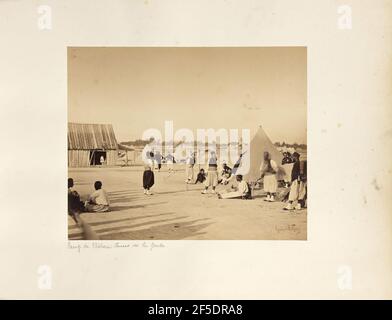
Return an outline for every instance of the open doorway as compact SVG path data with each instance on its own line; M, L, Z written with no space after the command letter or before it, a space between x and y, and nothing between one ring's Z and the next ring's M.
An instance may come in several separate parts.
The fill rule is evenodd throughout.
M94 166L99 165L101 165L101 157L103 157L104 162L102 163L106 163L106 158L107 156L106 151L98 150L91 150L90 153L90 158L89 156L90 161L90 165Z

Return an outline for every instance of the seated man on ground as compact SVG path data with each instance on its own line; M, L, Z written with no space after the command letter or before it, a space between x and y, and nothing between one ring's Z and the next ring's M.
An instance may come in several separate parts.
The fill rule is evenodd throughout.
M85 206L88 212L105 212L109 211L109 202L106 191L102 188L102 182L97 180L94 184L95 191L89 196L87 202L86 200Z
M204 169L200 169L199 173L197 174L197 178L195 182L196 185L198 182L203 183L206 179L206 175Z
M80 197L77 191L73 189L74 183L73 179L72 178L68 178L68 214L76 221L74 222L78 222L77 220L79 213L85 212L85 208L83 203L80 199Z
M224 161L222 168L221 175L221 179L217 182L224 185L227 185L232 177L232 170Z
M236 179L238 183L238 186L236 191L224 193L219 193L218 196L221 199L251 199L251 189L249 185L246 181L243 180L243 176L242 175L238 175L237 174Z

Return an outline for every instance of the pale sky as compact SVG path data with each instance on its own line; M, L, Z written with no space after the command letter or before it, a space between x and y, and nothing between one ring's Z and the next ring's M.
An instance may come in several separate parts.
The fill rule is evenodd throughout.
M163 130L165 120L174 120L174 129L188 128L196 132L196 128L233 128L254 130L261 124L273 142L280 141L291 143L306 143L307 108L306 67L306 47L240 48L134 48L130 47L118 48L84 48L68 48L68 121L83 123L112 123L118 141L140 139L145 129L152 128Z

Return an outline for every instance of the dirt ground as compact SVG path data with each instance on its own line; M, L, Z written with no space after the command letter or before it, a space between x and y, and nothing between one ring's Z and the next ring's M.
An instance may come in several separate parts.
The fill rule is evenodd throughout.
M190 240L307 240L307 209L291 212L283 211L285 204L281 202L272 203L263 201L264 197L262 190L254 191L255 200L218 199L214 194L201 195L202 184L188 185L184 183L185 177L184 170L179 166L175 173L170 175L164 166L160 172L155 172L155 184L152 189L153 195L144 195L141 184L143 167L128 167L98 168L69 168L69 177L74 178L75 188L81 196L82 200L86 199L88 194L94 191L93 183L97 180L101 180L110 200L111 211L106 213L83 213L82 218L101 240L175 240L179 239ZM83 239L83 231L68 217L69 240ZM218 186L217 191L225 189L225 186Z

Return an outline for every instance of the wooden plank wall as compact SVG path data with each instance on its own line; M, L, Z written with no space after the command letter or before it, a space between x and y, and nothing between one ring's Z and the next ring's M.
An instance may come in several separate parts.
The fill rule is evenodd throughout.
M89 166L89 159L90 151L88 150L68 150L68 166L71 167L85 167Z
M115 166L117 161L117 150L108 150L106 156L106 165L109 166Z

